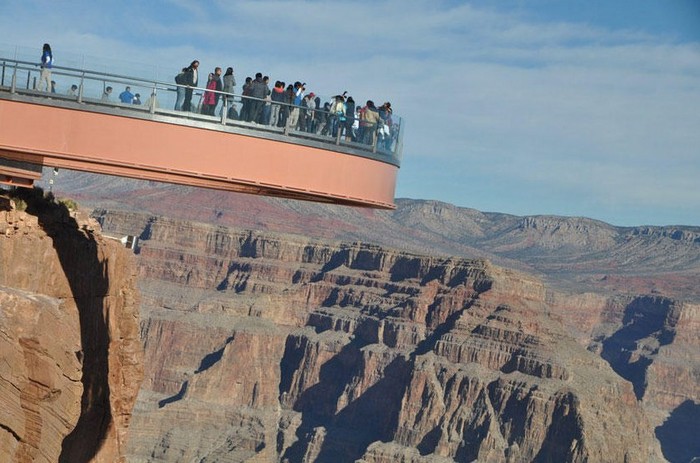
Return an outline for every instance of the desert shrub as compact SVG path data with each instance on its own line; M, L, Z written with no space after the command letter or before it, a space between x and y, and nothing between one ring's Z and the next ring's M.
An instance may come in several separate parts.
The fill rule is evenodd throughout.
M69 211L76 211L80 208L79 207L78 203L74 200L69 198L63 198L59 200L59 204L61 204L65 206Z
M13 198L14 206L15 204L15 209L19 211L24 211L26 210L28 205L26 201L24 199L18 198Z

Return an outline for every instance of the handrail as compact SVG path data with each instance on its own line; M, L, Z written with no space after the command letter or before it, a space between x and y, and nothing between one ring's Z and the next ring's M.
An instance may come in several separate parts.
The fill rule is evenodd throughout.
M227 126L239 126L262 134L276 132L295 139L308 139L323 145L328 145L328 149L337 151L341 145L359 153L366 152L371 156L399 166L402 151L403 119L391 115L391 126L380 118L377 124L369 124L359 120L356 128L341 123L336 115L319 108L310 109L291 103L263 99L199 87L195 87L156 80L77 68L57 66L52 66L52 75L80 79L76 95L69 95L54 93L50 95L84 104L114 106L143 112L143 106L126 104L116 101L103 101L100 96L91 99L86 93L86 83L100 83L103 90L110 84L120 84L132 87L148 89L150 96L147 110L151 115L162 114ZM206 93L217 94L224 103L219 117L188 111L167 110L161 107L158 98L164 94L164 101L179 89L192 89L192 99L196 96L200 97L200 103ZM10 93L25 93L35 96L41 96L46 94L33 89L31 83L31 74L38 71L41 66L37 63L0 57L0 92L5 85L5 68L12 67L12 81ZM228 118L227 110L238 102L244 107L253 102L257 102L265 113L265 106L277 106L280 113L284 113L285 121L284 126L254 123ZM296 109L300 113L310 111L312 120L305 119L307 127L290 127L290 114ZM27 72L27 80L24 89L18 89L17 84L18 72ZM222 102L218 101L215 109L221 107ZM363 138L358 142L358 135Z

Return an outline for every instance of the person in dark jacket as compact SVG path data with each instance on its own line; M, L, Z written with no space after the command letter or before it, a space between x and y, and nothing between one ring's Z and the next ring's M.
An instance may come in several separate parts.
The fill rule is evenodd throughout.
M271 102L272 100L271 110L270 125L277 126L280 118L280 112L282 107L281 103L284 103L285 98L284 93L284 82L276 81L275 85L271 93Z
M252 77L246 77L245 82L242 87L242 104L240 114L240 120L248 121L248 115L250 108L250 97L252 93Z
M251 122L260 122L259 121L264 103L264 99L269 93L269 89L263 80L263 75L259 71L251 84L251 97L253 98L249 103L248 121Z
M345 137L346 141L356 141L356 137L353 131L353 127L355 119L355 102L351 95L346 99L346 109L345 132Z
M281 102L284 103L281 107L277 127L286 127L289 121L291 104L294 100L294 88L292 84L288 84L286 88L281 99ZM284 83L281 84L284 86Z
M185 96L182 108L183 111L191 111L191 103L193 92L193 87L196 87L198 83L198 71L197 71L199 64L199 60L194 60L190 65L185 71L184 81L187 86L185 90Z
M186 88L184 87L185 83L187 68L182 68L181 72L175 77L175 81L178 85L176 89L176 100L175 104L174 109L181 112L185 96Z
M218 104L219 100L221 96L221 92L223 88L223 84L221 79L222 69L221 67L216 67L214 73L213 72L214 89L217 93L214 93L214 101L213 105L210 109L209 114L213 116L215 115L215 110Z

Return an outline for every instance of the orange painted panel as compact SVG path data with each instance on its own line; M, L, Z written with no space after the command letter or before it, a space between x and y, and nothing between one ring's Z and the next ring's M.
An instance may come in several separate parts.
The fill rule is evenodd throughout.
M21 159L35 159L40 156L44 165L85 170L240 191L253 191L248 186L256 186L315 195L324 200L339 198L341 203L348 202L378 207L392 207L397 171L397 166L367 158L284 142L170 123L0 99L0 151L13 152Z

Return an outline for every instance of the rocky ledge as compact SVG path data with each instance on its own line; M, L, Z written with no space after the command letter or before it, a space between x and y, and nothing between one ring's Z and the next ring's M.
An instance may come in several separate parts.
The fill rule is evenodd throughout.
M135 285L133 256L118 243L100 236L98 225L85 214L69 213L65 206L43 198L40 192L32 191L12 200L7 197L0 198L0 368L0 462L125 462L126 434L143 373L143 352L138 332L139 300ZM26 211L15 210L15 200L26 207Z

